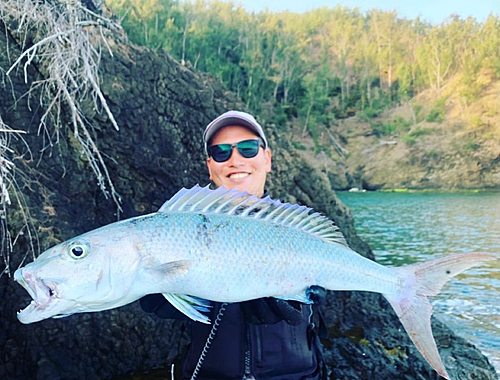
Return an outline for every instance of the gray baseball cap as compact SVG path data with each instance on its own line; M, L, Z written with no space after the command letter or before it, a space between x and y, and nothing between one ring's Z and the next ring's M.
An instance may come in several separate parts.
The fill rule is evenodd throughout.
M207 153L208 144L217 131L226 126L231 125L240 125L248 128L255 132L262 140L264 144L265 150L268 146L268 143L261 125L257 122L253 116L245 112L231 110L221 115L208 124L204 132L203 136L205 148L205 153Z

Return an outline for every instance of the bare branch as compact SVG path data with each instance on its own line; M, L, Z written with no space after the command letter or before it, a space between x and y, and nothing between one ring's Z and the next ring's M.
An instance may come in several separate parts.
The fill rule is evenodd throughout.
M0 272L0 277L4 274L11 275L11 269L10 265L11 253L16 243L19 236L25 233L27 234L27 240L29 244L30 250L23 255L23 261L28 256L29 252L35 253L34 245L37 239L36 232L32 225L28 210L24 197L17 184L14 174L15 166L13 162L9 159L8 155L14 152L8 147L11 136L27 133L24 131L12 129L5 124L0 115L0 249L1 254L0 259L4 265ZM8 225L7 209L13 203L17 204L23 223L23 227L17 233L16 237L13 237Z
M21 46L25 46L27 40L32 41L32 45L23 51L5 74L10 75L14 70L22 65L26 83L28 79L28 67L35 62L46 80L32 84L37 86L42 85L41 103L45 106L45 112L41 119L39 132L48 137L48 146L54 145L51 137L56 136L58 141L61 120L60 116L67 107L73 127L73 133L82 146L82 150L87 157L91 167L97 178L100 187L107 197L109 193L119 209L119 197L116 192L105 163L91 134L87 129L93 127L81 117L82 104L92 98L96 109L102 108L107 115L113 127L119 131L119 127L100 88L98 71L99 69L101 45L112 55L110 47L105 36L105 31L114 31L121 30L119 25L107 18L84 6L77 0L54 1L2 0L0 4L0 17L7 26L16 25L12 33L18 40Z
M58 143L63 130L64 114L68 112L72 126L72 132L97 180L97 184L106 197L110 197L116 205L118 214L121 210L121 199L115 188L105 162L91 131L93 127L83 115L82 109L84 104L92 100L95 110L102 109L107 115L112 126L118 131L118 125L100 88L99 82L99 69L102 47L112 56L112 52L106 37L113 33L113 37L123 34L119 25L100 14L94 2L85 2L86 7L78 0L53 0L49 1L29 0L1 0L0 5L0 18L23 51L6 73L1 67L2 78L8 78L16 70L23 70L25 83L29 81L29 67L35 64L44 79L32 82L27 101L36 88L40 95L39 101L44 110L37 133L43 140L42 153ZM0 269L0 276L4 273L10 274L10 253L20 235L26 235L31 245L30 251L36 256L34 245L37 238L32 226L28 208L16 180L14 163L7 157L15 153L9 148L10 136L22 134L26 131L14 130L3 123L0 114L0 228L1 259L5 267ZM13 234L7 227L7 208L13 204L17 205L25 227ZM23 184L29 183L29 177L25 177ZM17 176L22 174L17 170Z

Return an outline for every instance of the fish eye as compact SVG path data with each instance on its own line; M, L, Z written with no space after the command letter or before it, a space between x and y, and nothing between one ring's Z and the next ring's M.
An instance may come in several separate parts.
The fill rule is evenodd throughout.
M68 252L71 257L75 259L81 259L85 257L88 253L89 250L87 245L77 242L75 242L68 247Z

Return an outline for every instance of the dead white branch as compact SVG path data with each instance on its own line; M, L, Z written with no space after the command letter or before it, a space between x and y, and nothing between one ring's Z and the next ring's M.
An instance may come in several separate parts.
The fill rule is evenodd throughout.
M88 128L93 128L81 116L82 104L92 99L96 110L102 108L107 115L112 126L119 131L119 127L100 88L99 81L99 69L101 45L112 55L110 47L105 36L105 30L119 30L119 26L111 20L82 6L78 0L70 0L45 2L25 0L3 0L0 4L0 17L7 27L17 25L12 32L22 46L28 40L32 41L32 45L26 48L5 74L9 75L18 67L23 66L25 82L28 82L28 67L36 62L38 69L44 74L45 80L33 84L42 87L41 103L45 106L45 112L41 119L39 132L48 137L47 147L53 146L52 138L56 135L56 144L60 135L59 131L62 118L60 116L65 110L69 111L75 137L80 143L83 151L98 181L99 186L106 196L110 195L120 209L119 199L103 158Z
M117 207L118 215L121 210L121 200L116 191L105 162L91 131L92 126L83 115L83 105L92 102L95 110L103 109L115 129L120 129L99 86L99 70L102 46L112 57L112 52L106 36L115 31L122 35L120 26L111 20L84 7L79 0L44 1L34 0L0 0L0 19L23 51L6 72L4 68L0 68L3 78L8 78L16 69L23 70L25 83L29 81L29 67L36 64L36 68L42 75L44 79L33 82L28 97L38 91L44 112L40 120L38 134L43 140L45 145L40 149L42 154L60 141L60 137L64 136L62 123L69 118L61 116L68 112L75 140L80 144L82 153L86 158L101 190L106 197L111 197ZM4 124L0 115L0 242L4 269L0 268L0 276L5 273L10 274L10 253L20 235L28 236L31 253L35 256L36 233L31 223L31 218L13 171L19 172L10 158L15 153L9 148L10 136L19 135L26 131L14 130ZM12 204L17 205L25 224L17 233L12 234L7 225L7 207ZM11 58L11 52L7 49L7 57Z
M337 141L333 135L328 129L325 125L325 129L330 138L335 149L341 157L345 158L345 154L346 156L349 152L349 151L340 145Z
M29 212L25 205L24 197L17 183L14 175L15 165L8 156L14 154L13 150L9 148L9 141L12 136L16 136L20 138L25 131L12 129L4 123L0 115L0 252L0 256L3 263L3 267L0 272L0 277L4 274L11 275L10 261L11 257L10 253L17 241L17 237L21 234L26 234L30 250L23 255L23 260L27 257L30 251L34 254L34 242L37 240L36 231L33 227L29 217ZM14 202L18 207L19 213L23 221L23 227L18 232L16 238L12 236L9 227L7 216L7 207L12 205Z

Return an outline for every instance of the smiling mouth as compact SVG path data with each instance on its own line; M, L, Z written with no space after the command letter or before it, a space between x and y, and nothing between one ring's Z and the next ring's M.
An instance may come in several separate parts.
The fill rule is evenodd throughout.
M235 174L230 174L228 177L231 179L240 179L248 177L251 174L247 173L233 173Z

